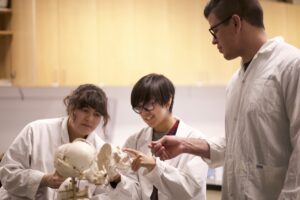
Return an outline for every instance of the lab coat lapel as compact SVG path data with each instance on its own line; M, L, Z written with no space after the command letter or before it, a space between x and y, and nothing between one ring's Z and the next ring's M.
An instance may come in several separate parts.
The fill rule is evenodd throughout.
M142 139L141 151L143 152L147 155L152 155L150 148L149 149L148 144L150 144L152 140L153 129L149 127L146 132L148 133L144 135L146 136L140 139Z
M63 120L61 129L62 131L61 136L61 140L62 144L68 143L70 142L69 137L68 131L67 124L69 117L65 117Z

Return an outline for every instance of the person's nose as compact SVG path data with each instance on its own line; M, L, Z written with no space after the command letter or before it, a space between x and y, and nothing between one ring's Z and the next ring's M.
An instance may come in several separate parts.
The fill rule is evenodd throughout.
M144 116L146 114L146 110L145 109L141 109L140 114L142 116Z
M213 45L217 44L217 38L215 37L212 38L212 43Z
M87 113L86 117L84 118L88 121L92 121L94 119L94 115L91 113Z
M150 112L144 109L141 109L140 115L143 116L147 115L147 114Z

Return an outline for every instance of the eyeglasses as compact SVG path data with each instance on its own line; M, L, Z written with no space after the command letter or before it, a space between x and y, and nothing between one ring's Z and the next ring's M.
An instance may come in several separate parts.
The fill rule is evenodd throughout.
M230 16L226 18L220 22L212 26L209 30L209 31L212 35L214 38L214 39L218 38L216 36L217 30L215 30L217 27L223 24L229 20L229 18L230 20L232 16Z
M153 110L154 110L154 108L156 101L151 101L147 103L146 104L134 107L133 108L133 109L136 113L141 114L141 113L143 110L147 112L149 112Z

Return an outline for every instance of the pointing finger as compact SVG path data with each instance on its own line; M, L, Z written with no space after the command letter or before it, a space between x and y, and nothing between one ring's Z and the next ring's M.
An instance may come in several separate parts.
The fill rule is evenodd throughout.
M140 152L134 149L128 148L123 148L122 150L129 153L134 156L136 157L137 156L141 153Z

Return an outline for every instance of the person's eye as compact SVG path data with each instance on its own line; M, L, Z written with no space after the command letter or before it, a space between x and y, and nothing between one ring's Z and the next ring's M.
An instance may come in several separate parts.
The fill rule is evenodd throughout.
M153 108L153 103L149 103L145 105L144 104L144 108L147 110L152 110Z
M93 116L100 117L101 117L101 114L97 112L93 114L95 115Z
M84 107L80 109L84 112L88 112L90 110L86 107Z

